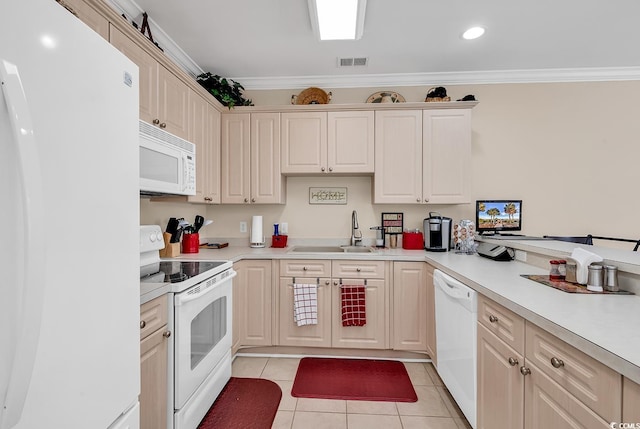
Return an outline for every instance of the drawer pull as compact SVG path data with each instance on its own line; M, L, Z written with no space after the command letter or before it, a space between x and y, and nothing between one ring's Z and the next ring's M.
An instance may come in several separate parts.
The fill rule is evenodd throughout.
M166 331L163 333L163 337L165 338L169 338L171 335L171 331Z
M146 326L146 322L143 320L141 320L140 323L140 329L144 329Z
M496 316L492 315L490 315L489 318L490 323L495 323L499 320L498 319Z
M515 366L518 365L519 362L518 359L511 357L509 357L508 362L511 366Z
M564 366L564 361L555 357L552 357L550 361L551 361L552 366L555 368L560 368Z
M357 272L361 272L361 268L357 268L356 270Z
M307 267L305 267L307 266L303 267L303 271L307 271Z
M522 366L521 368L520 366L520 371L523 376L525 376L531 374L531 370L528 368L524 366Z

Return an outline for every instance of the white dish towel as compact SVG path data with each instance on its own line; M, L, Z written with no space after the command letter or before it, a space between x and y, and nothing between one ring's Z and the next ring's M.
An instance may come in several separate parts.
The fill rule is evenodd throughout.
M294 320L298 326L313 325L317 325L318 321L317 310L317 284L294 284Z

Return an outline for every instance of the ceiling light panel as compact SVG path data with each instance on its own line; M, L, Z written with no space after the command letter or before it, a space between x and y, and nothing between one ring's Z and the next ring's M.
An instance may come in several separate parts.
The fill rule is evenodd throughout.
M478 26L467 29L462 35L463 38L467 40L471 40L476 39L482 36L485 32L485 28Z
M362 37L364 25L364 18L366 6L366 0L308 0L309 11L312 27L320 40L356 40Z

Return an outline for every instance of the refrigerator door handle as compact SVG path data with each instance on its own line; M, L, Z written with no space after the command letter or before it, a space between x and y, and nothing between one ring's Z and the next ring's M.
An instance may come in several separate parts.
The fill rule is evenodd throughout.
M44 247L35 241L44 239L44 220L42 183L40 165L29 107L18 69L15 65L0 58L0 80L12 128L14 151L17 155L16 163L19 181L16 185L20 187L22 198L22 208L24 215L24 227L22 264L18 282L14 287L19 289L14 293L17 319L13 324L16 328L13 347L14 352L7 386L0 386L6 395L0 409L0 429L10 429L20 420L33 370L39 340L45 288L45 256Z

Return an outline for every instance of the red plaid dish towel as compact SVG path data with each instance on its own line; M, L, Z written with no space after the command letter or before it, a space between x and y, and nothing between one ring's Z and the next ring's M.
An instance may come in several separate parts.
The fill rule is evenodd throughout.
M318 325L317 306L317 284L294 284L294 320L297 324L297 326L312 325Z
M364 326L366 323L366 304L365 300L366 290L365 286L355 285L343 285L341 288L342 314L342 326Z

